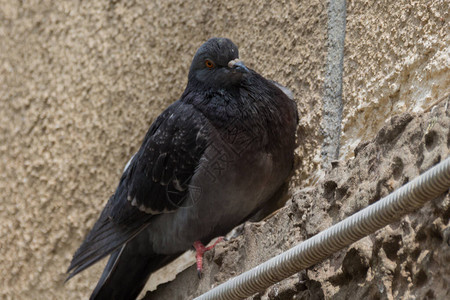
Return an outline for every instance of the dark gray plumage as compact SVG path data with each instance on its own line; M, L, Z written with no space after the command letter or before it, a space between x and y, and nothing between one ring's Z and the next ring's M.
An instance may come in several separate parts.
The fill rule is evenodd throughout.
M90 299L131 299L136 298L152 272L161 267L192 246L193 242L199 240L206 244L212 238L225 234L265 204L286 179L292 169L297 117L296 104L281 89L279 85L265 79L238 60L238 48L227 38L212 38L199 48L190 68L187 86L181 98L166 109L151 126L140 148L124 171L115 194L111 197L96 223L74 256L69 268L70 278L111 253L110 259Z

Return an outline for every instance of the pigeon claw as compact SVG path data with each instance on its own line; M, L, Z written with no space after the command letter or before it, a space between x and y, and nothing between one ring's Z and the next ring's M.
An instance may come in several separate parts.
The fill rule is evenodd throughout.
M210 250L212 249L220 242L224 239L223 237L219 237L214 243L214 244L207 247L204 246L201 242L202 241L195 241L193 245L196 251L196 257L197 271L199 279L203 278L202 277L203 267L203 256L205 252Z

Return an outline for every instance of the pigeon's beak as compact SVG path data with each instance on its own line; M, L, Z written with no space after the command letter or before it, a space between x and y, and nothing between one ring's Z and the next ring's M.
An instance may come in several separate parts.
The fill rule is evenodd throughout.
M249 69L248 69L242 61L238 59L233 59L235 60L231 60L228 64L228 67L231 69L241 73L250 73Z

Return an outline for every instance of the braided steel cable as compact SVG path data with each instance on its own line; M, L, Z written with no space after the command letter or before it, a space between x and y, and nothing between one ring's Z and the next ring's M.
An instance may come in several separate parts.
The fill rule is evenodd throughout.
M427 201L433 199L450 188L450 156L448 158L413 180L382 199L305 241L285 252L238 276L231 279L215 288L196 298L197 300L216 299L227 300L242 299L250 296L296 273L321 261L330 255L385 226L400 219L404 215L424 205Z

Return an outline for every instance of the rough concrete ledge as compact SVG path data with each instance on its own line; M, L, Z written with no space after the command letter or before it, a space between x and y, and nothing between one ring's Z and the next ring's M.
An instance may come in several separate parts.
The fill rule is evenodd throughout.
M285 206L269 219L256 223L247 223L243 226L241 235L227 242L220 243L213 251L206 254L204 277L199 280L194 266L179 274L174 281L158 287L156 291L147 293L144 299L190 299L284 251L383 197L448 156L450 144L450 116L444 102L430 112L418 115L406 114L395 116L387 122L374 139L359 145L355 152L356 158L336 164L315 187L297 190ZM332 257L277 284L250 299L345 299L354 298L379 299L408 298L412 296L419 298L442 299L449 297L450 270L447 266L450 259L450 198L448 193L426 204L424 208L336 253Z

